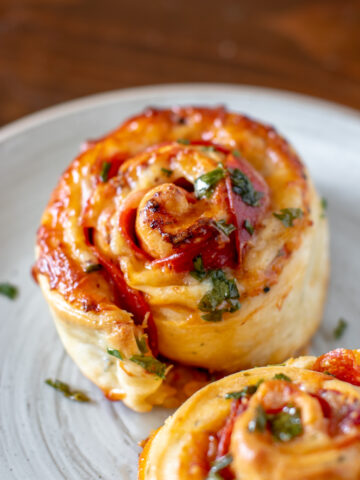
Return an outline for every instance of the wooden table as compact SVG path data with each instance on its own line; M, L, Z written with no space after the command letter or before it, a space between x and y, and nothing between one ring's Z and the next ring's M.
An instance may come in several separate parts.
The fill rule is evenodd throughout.
M0 0L0 125L37 110L73 98L103 91L138 85L178 82L225 82L261 85L307 93L360 108L360 0L102 0Z

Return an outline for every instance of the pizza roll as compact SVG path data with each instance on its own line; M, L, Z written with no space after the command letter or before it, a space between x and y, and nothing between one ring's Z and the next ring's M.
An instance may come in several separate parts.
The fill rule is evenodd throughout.
M319 357L301 357L281 365L256 368L228 376L203 388L184 403L179 409L147 443L140 458L139 471L139 480L231 480L235 479L258 480L359 480L360 473L360 351L339 349Z
M151 109L125 122L115 131L100 140L88 142L62 176L43 215L38 232L34 272L53 314L58 331L66 349L84 373L113 400L121 400L136 411L147 411L154 405L177 406L196 390L213 379L243 368L282 361L307 346L321 319L328 277L328 231L320 200L305 168L289 144L272 128L221 108Z

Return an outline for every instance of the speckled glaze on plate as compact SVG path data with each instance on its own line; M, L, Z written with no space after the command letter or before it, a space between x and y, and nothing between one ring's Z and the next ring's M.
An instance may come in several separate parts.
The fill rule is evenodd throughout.
M64 351L56 332L45 301L30 275L36 230L43 210L60 174L75 156L84 140L100 136L128 117L148 106L169 106L179 104L214 105L224 104L230 109L245 113L263 122L272 124L291 141L308 167L320 192L328 201L328 215L330 220L332 272L328 299L323 323L311 346L311 351L318 354L339 346L360 348L360 289L359 285L360 267L359 243L360 235L360 113L308 97L267 89L228 85L194 84L137 88L90 97L49 109L16 122L0 130L0 282L9 281L19 286L20 294L15 302L0 296L0 478L28 480L57 479L77 480L104 479L132 480L136 478L138 442L159 426L170 412L158 409L146 414L137 414L119 403L110 403L80 372ZM43 383L47 377L58 378L87 392L94 401L90 404L71 402ZM342 340L334 340L332 332L340 316L348 320L348 327Z

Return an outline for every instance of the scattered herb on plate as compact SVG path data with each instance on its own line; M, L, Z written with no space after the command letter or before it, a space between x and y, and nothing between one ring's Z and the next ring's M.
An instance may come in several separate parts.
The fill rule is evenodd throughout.
M342 318L340 318L337 325L333 331L333 335L335 339L340 339L344 334L348 326L348 323Z
M68 384L67 384L56 379L54 380L50 379L46 379L45 383L61 393L67 398L74 401L83 402L90 402L91 400L86 394L80 391L76 390L71 390L71 389Z
M293 227L293 222L294 220L302 217L303 216L303 212L301 209L297 208L284 208L286 209L281 209L280 212L274 212L273 215L275 217L281 221L285 227Z
M14 300L18 295L18 288L10 283L4 282L5 283L0 283L0 294L1 294L7 297L12 300Z

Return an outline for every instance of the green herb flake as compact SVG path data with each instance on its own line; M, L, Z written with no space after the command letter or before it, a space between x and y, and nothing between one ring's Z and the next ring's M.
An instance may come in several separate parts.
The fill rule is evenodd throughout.
M212 289L203 296L198 305L199 310L207 313L201 317L205 320L216 322L222 320L222 314L226 312L232 313L238 310L242 306L238 300L240 296L236 283L234 279L227 279L225 274L221 269L211 271L209 275L212 283Z
M325 218L326 216L326 212L328 205L328 203L326 198L322 197L321 200L321 206L322 212L320 216L320 218Z
M165 376L167 365L161 362L155 358L150 356L138 355L133 355L132 355L129 360L141 366L145 370L150 373L157 375L160 379L165 379Z
M333 335L335 339L340 339L344 334L344 333L348 326L348 323L342 318L340 318L337 325L333 331Z
M1 294L7 297L12 300L14 300L18 295L18 288L10 283L4 282L5 283L0 283L0 294Z
M212 194L218 182L225 177L225 170L220 166L213 170L202 175L195 180L194 187L195 196L199 199L204 197L209 198Z
M161 172L165 174L168 178L169 177L173 174L173 171L169 169L162 167L161 170Z
M254 228L250 221L247 218L244 222L244 227L249 234L252 235L253 235L254 231Z
M188 145L190 144L190 140L188 139L177 139L176 142L183 145Z
M248 431L252 433L257 432L262 432L265 430L267 423L267 417L266 413L264 409L261 405L258 405L256 409L255 417L249 422L248 427Z
M258 207L260 203L260 199L263 197L263 193L256 190L248 177L241 170L237 169L229 169L230 176L233 190L236 194L240 195L245 204L255 207Z
M283 380L288 382L292 382L292 379L285 374L283 373L278 373L274 375L273 379L278 380Z
M232 151L232 155L238 158L241 156L240 151L235 149L235 150Z
M256 385L250 385L246 386L242 389L239 391L230 392L225 395L225 399L238 399L251 396L252 395L257 391L258 387L258 385L254 384Z
M113 356L120 360L124 360L124 356L119 350L110 348L108 346L107 351L108 354Z
M89 397L84 393L80 391L70 389L69 385L56 379L55 380L47 379L45 383L61 393L67 398L74 401L81 402L89 402L91 401Z
M148 350L146 340L146 336L144 335L140 337L137 337L135 334L135 340L138 348L141 353L144 354L148 352Z
M100 174L100 177L102 181L104 183L108 181L108 177L111 166L111 162L105 162L107 161L103 162Z
M209 473L205 480L221 480L224 478L218 473L220 472L231 464L233 460L233 458L231 454L227 454L219 458L212 463Z
M280 212L275 212L274 211L273 216L281 221L285 227L293 227L293 222L295 219L302 218L303 214L302 210L298 208L284 208L286 209L281 209Z
M217 152L216 148L213 146L203 146L202 145L201 150L205 152L213 153Z
M86 274L87 273L90 273L101 270L102 269L102 265L97 263L98 264L90 264L86 266L84 270Z
M270 424L270 429L273 436L278 440L282 442L287 442L291 440L295 437L301 434L303 431L300 412L299 408L297 408L291 405L287 405L277 414L269 416Z
M190 275L197 280L201 282L202 281L207 277L208 273L205 269L203 263L202 257L203 256L199 255L198 256L194 258L193 262L194 270L190 271Z
M226 235L228 236L237 229L236 228L232 223L228 224L227 225L226 220L221 219L223 220L216 221L214 222L216 226L216 228Z

